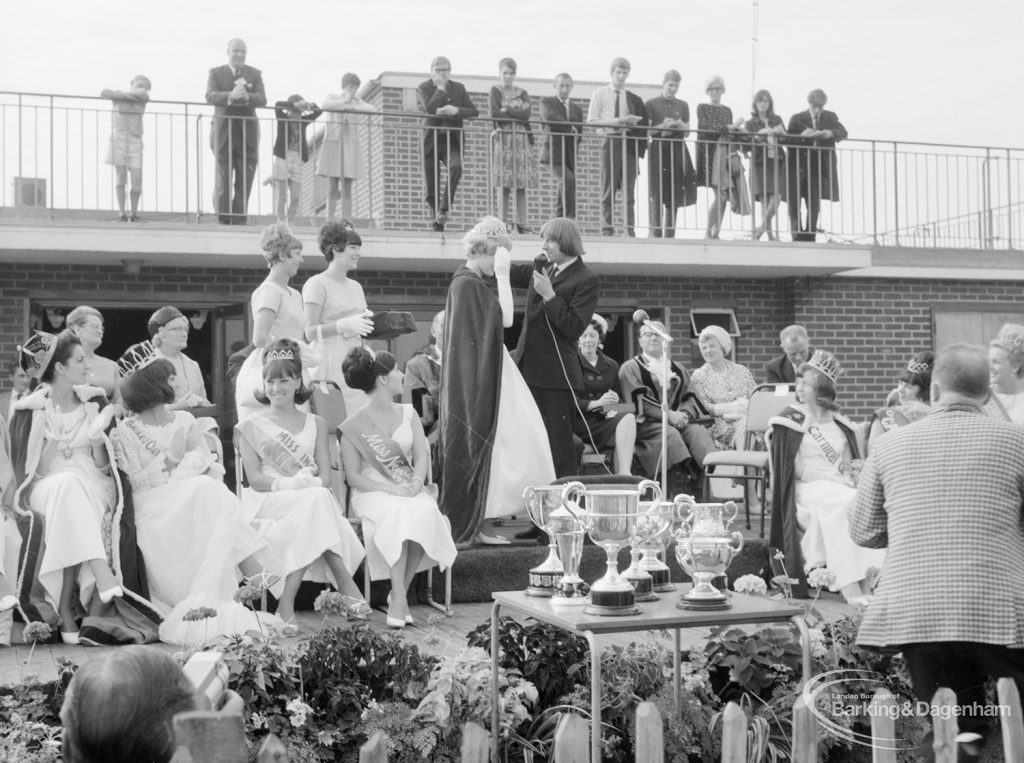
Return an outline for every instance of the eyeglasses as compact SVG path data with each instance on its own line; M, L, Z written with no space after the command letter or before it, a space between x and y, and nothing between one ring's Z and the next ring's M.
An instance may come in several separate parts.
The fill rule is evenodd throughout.
M172 327L167 326L163 327L164 332L184 333L188 333L189 329L188 326L178 326Z

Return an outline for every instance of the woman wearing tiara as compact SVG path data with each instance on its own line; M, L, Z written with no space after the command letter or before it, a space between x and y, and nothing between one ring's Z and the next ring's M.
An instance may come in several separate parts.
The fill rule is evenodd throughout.
M114 481L110 475L110 453L104 431L110 424L113 408L106 405L106 396L100 388L87 385L89 366L80 339L68 330L57 336L37 331L21 349L21 368L42 383L33 393L17 401L11 425L13 465L18 486L14 504L28 520L21 555L18 588L23 610L30 620L59 621L62 641L69 644L79 643L77 620L82 608L91 615L111 615L117 607L102 607L126 595L127 584L121 585L120 535L115 531L121 520ZM128 589L127 594L144 614L133 623L134 637L123 628L118 635L142 642L155 639L156 614L145 600ZM37 579L46 595L40 598L32 583ZM148 613L152 620L142 622Z
M273 589L278 601L278 613L285 621L286 632L298 632L294 624L294 599L303 578L333 584L344 596L346 617L365 619L371 611L351 577L366 553L322 475L329 474L328 426L322 418L302 411L296 406L306 401L311 394L303 383L299 344L282 338L265 351L263 362L263 391L256 393L264 408L241 423L240 452L248 482L241 501L249 519L275 552L276 565L272 570L283 578L283 586Z
M1003 325L996 338L990 342L989 352L990 378L992 394L986 408L990 416L1024 426L1024 374L1024 326L1010 323Z
M123 376L120 386L123 404L132 414L120 421L111 436L118 468L126 474L131 490L138 544L144 558L151 599L165 617L159 631L161 641L178 644L201 642L222 635L242 634L266 625L282 625L276 616L254 612L234 600L241 570L248 582L273 589L275 580L266 572L271 557L265 540L247 524L239 501L222 483L223 469L207 446L202 429L190 413L169 408L174 400L174 366L147 342L131 347L118 363ZM216 614L194 623L190 610L212 608Z
M840 364L831 353L816 351L810 361L799 367L796 385L797 403L770 419L773 484L773 505L770 546L784 553L785 572L799 581L792 587L796 596L807 597L807 574L816 567L826 567L836 576L831 590L840 590L850 603L866 605L871 597L867 571L873 567L880 569L884 560L884 550L861 548L850 538L848 517L850 505L856 494L856 469L853 464L859 457L854 424L837 412L836 381L841 372ZM773 555L772 564L776 574L783 572Z
M480 532L482 520L522 512L522 493L526 486L551 484L555 478L551 449L537 404L503 342L504 329L512 325L513 301L510 281L509 238L505 225L495 217L485 217L462 238L467 262L454 273L446 300L440 410L444 473L440 503L442 514L450 520L456 544L507 542Z
M285 338L297 341L308 362L310 357L309 347L304 344L305 321L301 294L289 285L289 281L296 275L303 261L302 244L284 223L274 223L263 230L261 245L269 271L263 282L251 295L250 304L253 325L252 344L255 348L245 360L237 378L235 396L239 422L263 408L254 394L263 387L262 351L278 340Z
M397 369L394 355L382 351L375 357L361 347L350 351L343 367L347 384L368 394L368 403L348 417L342 425L341 451L348 482L352 488L352 505L357 514L370 522L364 524L371 580L390 577L392 589L386 623L398 629L413 622L407 601L408 588L416 572L438 565L443 569L452 565L457 553L448 525L440 514L436 500L425 485L430 464L429 454L421 422L412 405L394 403L393 399L403 389L403 374Z
M899 374L896 392L898 399L896 405L889 405L877 410L873 415L868 438L869 446L879 436L898 427L912 423L932 412L929 405L930 397L931 374L935 356L931 351L921 351L913 356L904 370Z

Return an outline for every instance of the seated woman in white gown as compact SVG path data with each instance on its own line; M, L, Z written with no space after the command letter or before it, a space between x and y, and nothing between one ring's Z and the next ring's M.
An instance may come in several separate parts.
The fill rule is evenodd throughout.
M123 404L133 414L120 421L111 436L118 467L128 476L135 513L137 541L145 562L151 599L165 618L158 631L162 641L175 644L200 643L221 635L241 634L270 625L281 628L280 618L251 610L235 600L241 570L250 584L272 588L275 584L267 569L274 566L267 542L247 522L240 503L222 482L224 470L208 447L201 428L189 412L168 410L175 397L173 364L155 354L148 341L130 348L118 363L123 376L120 386ZM202 607L212 608L217 614L200 622L185 620L188 611Z
M342 423L341 453L347 480L352 489L352 507L363 520L368 562L372 579L390 577L392 589L386 621L390 627L401 628L413 622L407 599L409 586L415 573L439 564L443 570L453 563L457 553L448 523L440 513L436 499L424 484L430 467L429 453L421 422L413 406L392 402L403 390L403 374L397 368L396 359L389 352L379 352L375 357L362 347L351 350L342 365L347 385L368 394L368 402Z
M867 604L870 591L866 575L872 567L881 569L885 555L884 550L862 548L850 537L848 515L856 493L854 470L850 466L859 456L854 424L837 412L835 383L841 371L838 361L829 353L817 350L811 359L799 368L796 385L797 403L770 419L773 481L773 507L770 546L784 551L787 573L799 580L793 589L797 596L807 596L806 576L813 568L826 567L836 576L831 590L840 590L850 603Z
M328 426L322 417L303 412L296 407L312 395L303 383L299 344L289 339L280 339L267 349L262 361L264 390L256 393L264 408L241 423L240 451L248 481L242 500L248 519L272 547L277 559L273 572L283 576L283 589L274 591L278 599L277 613L285 620L287 632L294 630L294 599L303 578L332 584L345 596L345 616L364 620L371 611L351 577L366 554L325 479L320 476L329 474Z

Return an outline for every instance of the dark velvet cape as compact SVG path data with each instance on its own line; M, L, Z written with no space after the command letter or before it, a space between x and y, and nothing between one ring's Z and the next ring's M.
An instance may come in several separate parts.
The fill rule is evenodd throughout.
M441 373L440 406L441 448L444 477L439 505L441 512L450 520L453 539L457 543L471 542L483 517L488 487L494 435L498 414L504 331L494 280L481 278L463 264L454 274L448 291L445 308L446 314Z
M133 502L129 491L120 493L127 480L118 481L119 508L111 519L118 524L111 544L114 557L112 567L126 595L103 605L95 595L81 624L79 635L84 641L99 644L147 643L158 640L157 630L161 617L148 598L149 594L143 557L137 544ZM37 478L37 474L27 474L33 421L33 410L16 410L10 423L11 455L15 483L23 488L19 496L17 524L22 538L16 595L26 616L31 620L41 620L55 626L58 618L47 600L37 574L43 553L44 518L30 509L31 483ZM101 409L106 406L106 398L95 398Z
M784 561L786 574L799 581L793 585L793 595L799 598L808 598L808 589L800 541L802 534L797 522L795 499L795 459L803 437L806 414L800 408L789 406L770 420L771 437L772 510L768 552L772 576L784 574L782 564L775 559L775 554L781 550L785 557ZM844 417L836 415L835 420L845 436L852 458L859 459L859 451L852 423Z

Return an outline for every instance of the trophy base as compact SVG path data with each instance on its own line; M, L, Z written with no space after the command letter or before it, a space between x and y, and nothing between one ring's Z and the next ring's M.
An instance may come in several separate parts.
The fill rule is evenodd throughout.
M526 595L533 597L544 598L551 597L554 592L560 588L562 579L564 572L560 571L555 572L538 568L530 569L529 576L529 585L525 590Z
M633 614L636 600L636 591L627 583L624 590L604 590L591 588L590 596L591 604L587 611L592 614Z
M638 614L642 611L640 607L634 604L622 607L613 607L588 604L582 609L585 614L604 616L629 616Z
M651 577L653 582L653 590L657 592L668 590L675 590L670 581L670 572L668 568L661 569L659 568L648 568L641 566Z
M653 586L653 591L657 593L664 593L673 592L677 590L675 585L670 582L666 582L666 583L658 585L657 584Z
M700 611L720 611L730 608L731 604L726 600L689 600L684 596L677 602L676 607L683 610Z
M645 577L632 578L623 576L635 589L635 602L645 602L656 601L660 598L654 592L652 581L649 576Z
M552 607L573 607L584 606L589 603L589 597L582 595L567 596L562 593L556 593L550 597Z

